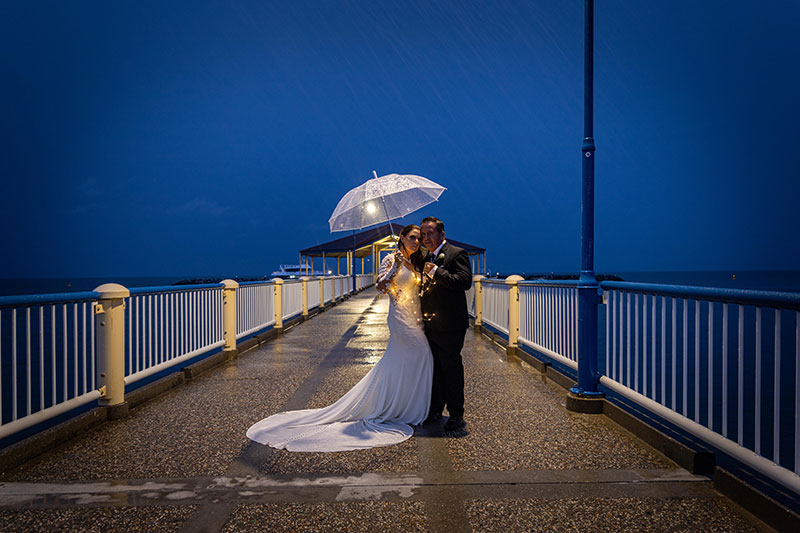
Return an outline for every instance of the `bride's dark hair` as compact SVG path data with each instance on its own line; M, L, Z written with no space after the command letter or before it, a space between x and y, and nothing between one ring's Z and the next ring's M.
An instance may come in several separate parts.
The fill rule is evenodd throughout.
M420 262L424 256L423 251L423 247L421 244L421 238L420 241L420 247L410 256L409 260L415 267L419 272L420 268ZM421 227L415 224L411 224L406 226L401 230L400 235L402 237L408 235L411 231L415 229L419 231ZM405 248L402 242L402 240L398 239L398 249L401 247Z

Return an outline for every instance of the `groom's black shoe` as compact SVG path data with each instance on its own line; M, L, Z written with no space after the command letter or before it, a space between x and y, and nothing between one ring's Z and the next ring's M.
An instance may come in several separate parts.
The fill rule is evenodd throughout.
M465 427L465 423L462 418L458 418L450 417L444 426L444 432L451 432L460 430Z
M432 413L428 415L428 417L423 421L423 425L426 425L440 422L442 418L442 414Z

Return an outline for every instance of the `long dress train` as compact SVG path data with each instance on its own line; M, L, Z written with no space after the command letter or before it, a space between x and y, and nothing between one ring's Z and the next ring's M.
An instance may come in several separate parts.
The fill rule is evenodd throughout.
M432 355L422 327L419 293L419 276L401 265L389 287L390 301L387 320L390 336L384 355L358 384L332 405L324 408L282 412L263 419L247 429L247 437L257 442L290 451L323 452L362 449L397 444L409 438L413 433L411 426L421 423L427 415L431 395Z

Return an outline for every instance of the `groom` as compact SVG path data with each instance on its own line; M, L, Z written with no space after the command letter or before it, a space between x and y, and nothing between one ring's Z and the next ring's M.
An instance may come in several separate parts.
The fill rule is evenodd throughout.
M420 224L421 234L424 246L430 251L422 267L424 277L421 300L425 333L433 355L434 364L431 403L428 417L423 424L435 423L441 420L443 410L446 405L450 417L444 427L445 432L461 430L464 426L464 374L461 353L469 323L465 293L472 285L472 274L467 251L446 242L443 222L435 217L425 217Z

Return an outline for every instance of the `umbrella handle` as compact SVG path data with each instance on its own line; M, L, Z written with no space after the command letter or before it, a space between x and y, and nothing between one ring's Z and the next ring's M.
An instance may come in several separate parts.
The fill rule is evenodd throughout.
M393 227L391 223L391 219L389 217L388 210L386 207L385 201L383 196L381 196L381 200L384 208L385 213L387 217L387 223L390 227L390 230L393 238L397 243L397 237L394 233L393 231ZM373 174L376 179L378 178L377 174L375 170L373 170Z
M392 224L390 219L389 218L388 211L386 207L384 198L385 197L381 196L381 200L384 207L384 210L387 217L387 223L390 227L390 230L393 238L397 243L398 239L397 237L394 233Z

